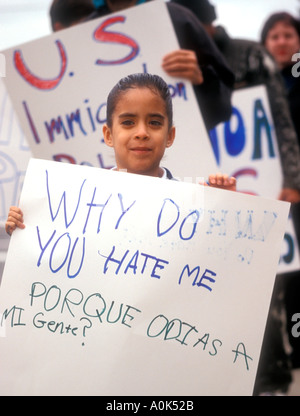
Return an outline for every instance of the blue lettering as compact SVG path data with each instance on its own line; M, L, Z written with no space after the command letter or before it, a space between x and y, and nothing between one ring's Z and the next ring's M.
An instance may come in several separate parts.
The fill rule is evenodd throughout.
M261 99L256 99L254 106L254 149L252 157L253 160L262 158L262 129L264 129L266 133L267 137L268 146L269 154L270 158L275 157L275 153L273 144L270 125L262 103Z
M235 238L247 238L251 240L261 241L265 241L267 237L277 218L277 213L275 212L264 211L264 216L262 221L257 230L255 234L253 231L253 211L247 210L247 216L245 222L243 226L241 224L241 212L239 211L236 212L236 228L237 232Z
M220 153L220 149L219 147L217 130L218 129L214 128L209 131L209 136L212 147L217 164L218 165L220 165L221 160Z
M49 264L50 270L54 273L56 273L63 267L67 260L69 254L71 242L71 237L70 239L69 233L65 233L59 237L55 243L51 251L50 255ZM58 244L66 235L68 239L68 245L67 252L65 256L65 258L60 265L55 269L52 265L52 261L54 253L55 250ZM59 252L62 252L62 250L59 250Z
M129 268L133 269L133 273L136 274L137 266L137 262L139 255L139 251L138 249L131 259L126 267L124 272L126 275ZM132 264L133 262L133 266Z
M208 234L212 234L212 231L214 227L218 227L219 231L219 236L225 236L226 234L226 216L228 212L227 210L221 210L222 215L221 218L217 218L215 215L215 210L208 210L208 211L210 215L209 229L208 230L206 233Z
M212 278L211 276L215 276L217 275L213 271L206 269L202 276L197 284L198 287L202 287L201 286L209 290L210 291L212 291L212 288L209 286L203 283L202 284L203 280L207 280L212 283L215 283L215 279ZM210 276L209 276L210 273L212 275Z
M183 269L180 276L179 281L178 283L181 284L182 278L186 271L188 276L189 277L196 272L196 276L194 280L192 285L194 286L195 285L200 272L200 266L195 267L191 272L189 266L190 265L185 265Z
M37 231L38 238L40 249L41 249L41 253L38 260L37 264L38 268L41 264L41 260L43 256L45 251L54 237L55 233L56 235L56 230L53 232L50 238L45 246L43 248L41 240L40 235L39 227L38 226L36 227Z
M85 237L83 237L82 242L82 253L81 258L78 269L77 270L75 273L71 274L70 270L76 245L77 245L79 238L77 237L73 246L69 260L68 266L67 269L67 274L68 278L75 278L80 272L82 268L84 260L85 254Z
M179 206L172 200L168 198L166 199L164 199L163 205L160 212L158 217L157 228L157 233L158 237L160 237L168 232L174 227L177 222L179 218L180 214ZM162 218L162 214L168 202L172 204L171 207L175 207L176 218L173 222L166 230L162 231L161 230L160 226ZM169 211L167 217L170 218L170 214Z
M81 198L82 191L86 181L85 179L81 185L79 193L76 207L72 217L70 221L68 221L67 216L66 192L64 191L62 196L58 207L55 215L53 212L50 193L49 184L49 177L47 169L46 172L46 181L48 200L49 208L52 221L53 222L54 222L60 210L60 208L63 202L64 211L65 227L67 228L71 225L75 218L78 210Z
M182 281L182 279L185 274L189 277L194 274L196 274L196 275L193 281L192 286L204 287L206 289L212 292L212 288L206 284L203 283L204 280L207 280L212 283L215 283L215 279L211 276L217 276L215 275L217 274L210 270L206 269L205 270L198 282L197 281L198 277L200 273L200 266L198 266L191 270L190 269L189 265L185 265L183 269L179 278L178 284L180 285Z
M87 133L84 129L82 124L80 110L78 109L74 112L76 113L72 112L71 113L69 116L67 113L66 118L67 122L70 132L71 136L74 137L74 122L78 124L79 127L81 132L85 135L87 135Z
M241 211L237 211L236 214L236 225L237 231L235 239L236 238L244 238L253 239L253 233L252 229L253 221L252 217L253 215L253 211L247 211L247 216L243 229L241 225L241 221L240 217Z
M52 273L56 273L63 268L69 258L67 270L67 275L69 278L73 278L77 276L80 272L83 265L85 254L85 237L83 237L83 241L81 258L79 266L75 274L71 274L70 270L73 259L74 252L78 242L79 238L77 237L73 245L70 256L69 255L71 247L71 238L69 233L64 233L56 240L50 252L49 263L49 267ZM37 264L38 267L40 267L43 255L53 239L56 233L55 229L45 246L43 246L41 240L39 227L37 226L37 232L38 240L41 251ZM59 242L63 240L64 237L67 237L67 250L65 256L63 260L61 260L61 254L63 250L61 249L57 249ZM58 258L61 263L56 268L53 264L55 255L55 251L59 253Z
M119 225L120 222L123 217L135 203L136 201L133 202L128 208L124 209L123 201L123 197L122 194L119 193L118 195L119 201L121 205L121 206L122 213L118 220L116 224L115 229L118 229Z
M69 137L67 131L65 127L62 119L61 116L57 116L59 117L56 119L53 118L50 122L51 123L45 122L44 122L49 138L50 143L53 143L55 140L54 135L55 131L58 135L59 134L62 132L64 133L65 139L69 139Z
M164 265L162 264L158 264L160 263L169 264L169 262L161 259L154 258L155 262L155 264L153 268L151 273L151 277L155 278L160 279L160 276L154 273L156 273L156 268L163 269L164 269Z
M230 156L238 156L243 150L245 146L246 140L245 128L242 116L241 115L237 108L233 107L232 111L232 115L229 121L224 124L225 143L227 151ZM235 131L231 130L234 115L237 119L237 127Z
M95 187L91 202L86 204L89 207L88 212L83 230L83 234L85 234L87 225L88 223L92 207L100 207L102 208L100 214L98 224L97 233L101 232L100 231L100 227L102 218L103 211L107 205L112 195L112 194L110 195L104 204L98 204L94 203L95 196L97 188Z
M181 225L179 231L179 235L182 240L190 240L194 235L196 231L197 226L200 215L199 211L195 210L194 210L186 216ZM196 220L193 221L193 225L191 233L189 236L184 237L182 231L185 224L189 217L191 217L194 216L196 217Z
M108 263L111 262L118 264L115 274L118 274L124 260L129 252L127 249L121 260L118 260L112 257L115 251L115 246L113 246L113 247L108 257L107 257L103 255L99 252L99 253L101 256L106 258L106 259L103 271L105 275L108 269Z
M126 251L121 259L117 259L113 257L115 251L115 247L114 245L108 257L98 252L100 256L106 258L105 265L104 263L103 273L106 274L108 270L110 262L117 264L118 266L115 271L116 276L118 274L122 266L124 265L124 274L127 274L130 268L135 276L139 270L140 274L144 274L147 266L149 266L147 270L150 270L149 274L151 278L156 278L160 280L161 276L157 274L157 269L163 270L169 262L165 260L155 257L145 253L140 253L138 249L130 259L125 266L125 260L130 250L126 250ZM141 257L145 257L141 267L139 260Z
M287 250L286 254L282 255L281 260L282 261L287 264L289 264L293 262L295 250L293 238L290 234L286 233L284 236L284 239L288 246L288 250Z
M170 92L171 97L174 98L177 96L181 98L182 96L186 102L187 99L186 88L184 83L180 82L181 83L177 83L174 85L168 85Z

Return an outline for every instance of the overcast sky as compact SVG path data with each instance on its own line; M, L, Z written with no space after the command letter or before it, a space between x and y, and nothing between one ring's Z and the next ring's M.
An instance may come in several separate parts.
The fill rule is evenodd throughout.
M52 0L0 0L0 50L15 46L26 41L32 40L51 33L48 12ZM218 18L217 23L222 24L227 30L231 36L258 40L261 27L267 16L272 12L285 10L299 16L300 0L211 0L211 3L216 6Z

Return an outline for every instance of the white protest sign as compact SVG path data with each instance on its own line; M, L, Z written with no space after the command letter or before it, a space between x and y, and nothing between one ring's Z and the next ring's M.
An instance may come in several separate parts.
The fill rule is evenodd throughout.
M233 113L230 120L225 123L221 123L214 129L209 132L219 170L237 178L237 189L242 192L270 198L277 198L282 188L283 181L281 165L273 119L265 86L260 86L239 90L234 92L232 97ZM288 222L282 249L282 254L278 269L279 273L292 271L300 268L299 248L291 218Z
M209 140L191 84L182 80L168 77L161 67L162 59L165 54L180 48L165 3L160 1L155 1L127 9L117 13L63 30L37 40L4 51L7 63L7 76L4 81L34 156L39 158L108 168L115 165L113 151L103 143L102 127L106 119L106 101L108 93L118 80L128 74L145 71L161 75L170 87L174 104L174 117L177 129L177 141L165 157L165 162L175 175L182 178L197 176L200 168L204 177L215 170L215 161ZM192 114L193 123L189 122ZM163 31L162 37L160 27Z
M0 294L0 311L3 336L0 340L0 395L251 395L253 387L289 207L287 203L181 182L165 180L126 173L33 159L29 164L21 199L26 228L14 232L10 244Z
M7 214L10 206L14 206L18 205L21 191L26 170L31 154L30 150L20 126L3 82L0 78L0 285L1 283L2 274L9 238L4 229L4 224L7 218Z
M31 154L24 135L19 124L10 99L7 93L4 84L0 78L0 167L0 223L6 221L9 208L12 205L18 205L22 186L26 170Z

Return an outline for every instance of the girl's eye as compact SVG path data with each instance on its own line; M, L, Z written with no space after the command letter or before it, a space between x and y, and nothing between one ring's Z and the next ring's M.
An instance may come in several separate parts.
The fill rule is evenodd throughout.
M123 120L121 123L122 125L129 126L133 124L133 121L131 120Z
M151 120L150 123L151 125L156 126L162 126L163 125L162 121L158 120Z

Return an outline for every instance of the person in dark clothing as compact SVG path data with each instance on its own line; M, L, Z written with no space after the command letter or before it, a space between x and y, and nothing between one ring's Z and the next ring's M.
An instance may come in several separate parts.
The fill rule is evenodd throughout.
M295 62L299 59L300 43L300 20L288 13L284 12L279 12L270 15L263 25L261 33L261 41L268 51L274 58L281 72L284 82L287 94L291 115L298 139L299 146L300 144L300 120L299 116L300 100L300 83L299 62ZM287 320L289 339L293 349L292 356L293 367L300 368L300 338L292 336L292 328L294 324L292 320L293 315L298 312L300 285L300 272L297 271L286 276L286 288L285 299L287 314ZM291 210L297 235L299 246L300 244L300 203L292 205Z
M219 123L229 119L232 111L231 102L231 97L234 80L234 76L232 72L228 67L223 57L207 34L201 22L188 10L179 5L167 1L166 5L173 23L178 40L181 49L170 53L162 59L162 66L168 75L187 79L192 82L199 107L207 130L209 130L214 127ZM86 20L89 20L104 16L110 13L153 0L141 0L137 1L123 0L94 0L95 10Z
M288 13L284 12L280 12L270 16L264 24L261 34L261 42L275 60L281 72L288 94L288 99L293 122L297 132L299 145L300 143L300 122L299 117L300 95L300 89L299 66L295 66L295 62L298 59L293 60L293 55L299 53L300 49L300 21ZM293 70L294 65L296 70Z
M94 7L91 0L53 0L49 12L51 23L52 29L54 32L80 23L83 19L94 11Z

